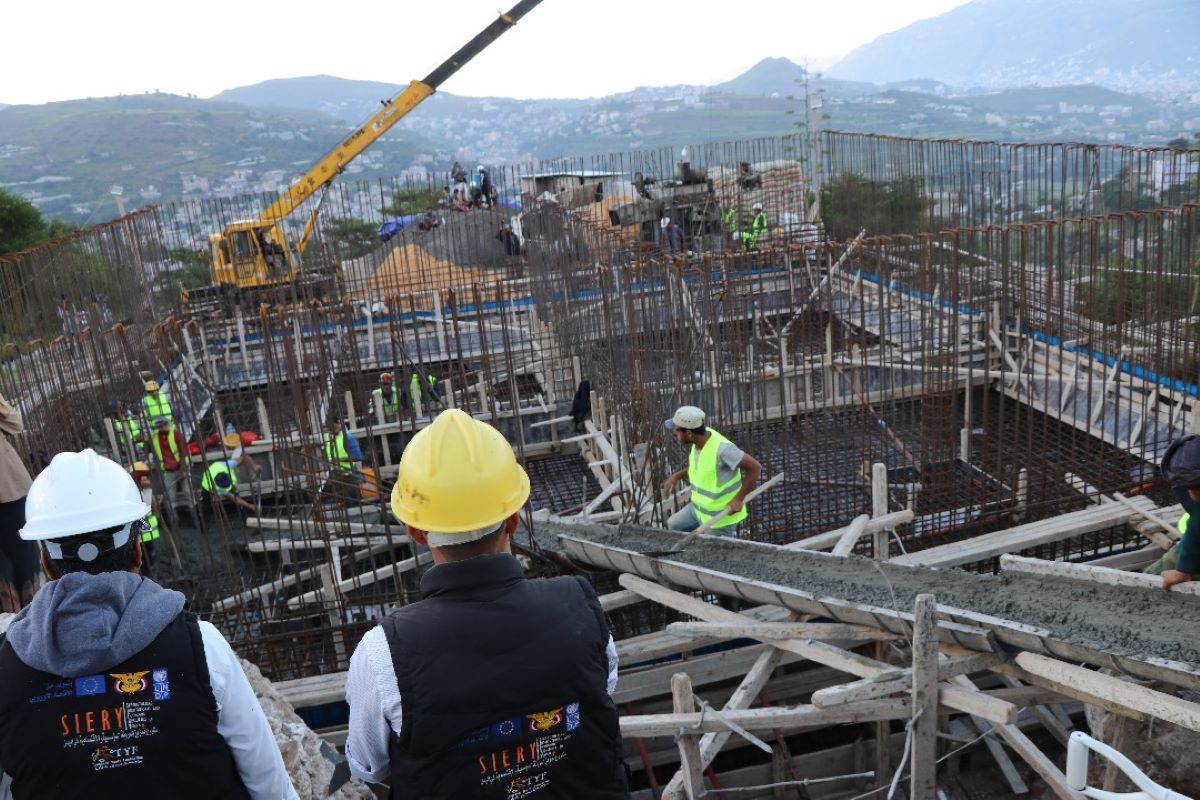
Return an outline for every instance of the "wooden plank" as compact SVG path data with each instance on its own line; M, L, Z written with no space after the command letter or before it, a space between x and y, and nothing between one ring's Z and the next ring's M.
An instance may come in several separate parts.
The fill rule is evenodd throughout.
M432 559L432 553L424 552L417 556L385 565L369 572L347 578L337 582L335 588L340 593L356 590L381 580L386 580L396 574L413 570L422 565L428 564ZM313 590L289 599L287 605L289 609L294 609L306 604L314 602L323 597L325 590Z
M845 556L850 554L859 540L866 533L866 524L871 519L869 515L864 514L855 519L833 547L832 555Z
M1017 572L1089 581L1108 585L1138 588L1161 591L1162 581L1159 576L1130 572L1088 564L1078 564L1065 562L1049 561L1011 555L1003 555L1000 560L1001 570L1008 572ZM1182 594L1200 595L1200 580L1175 585L1170 591Z
M748 709L722 714L725 718L748 731L755 732L796 727L821 727L833 724L846 724L908 718L912 712L909 698L890 698L843 705L828 709L819 709L810 705ZM697 713L675 713L671 714L633 715L622 716L620 722L621 733L624 738L667 736L674 736L682 729L697 733L729 731L728 727L714 715Z
M600 596L599 599L602 610L607 613L622 608L634 605L645 600L640 595L628 590L621 590Z
M833 547L850 528L848 526L839 529L815 535L783 545L787 549L825 550ZM865 533L873 533L877 530L894 527L911 522L914 518L914 511L906 509L888 514L878 518L869 520L865 525Z
M698 800L705 793L703 774L703 767L701 763L698 738L694 735L685 734L678 736L678 743L684 787L689 800ZM672 690L673 706L676 715L689 714L695 707L694 698L690 679L686 673L680 672L672 676L671 686ZM679 730L684 730L682 725Z
M864 626L839 623L804 623L768 622L739 624L715 622L687 622L673 622L667 626L666 631L683 635L708 636L724 639L753 638L763 641L783 639L807 639L846 642L860 642L890 640L902 640L902 636Z
M913 710L910 788L910 800L936 800L938 700L939 667L938 662L938 638L935 624L936 602L933 594L921 594L916 597L914 608L914 621L912 681L912 704Z
M1091 670L1034 653L1024 652L1013 658L1022 675L1014 676L1039 685L1044 684L1063 694L1103 707L1122 709L1116 712L1135 719L1156 718L1200 733L1200 704Z
M811 702L818 707L826 707L837 704L875 698L910 690L912 686L913 670L908 667L875 677L818 690L813 694ZM993 654L977 653L939 662L938 679L944 681L961 674L969 674L987 669L1001 661L1001 657Z
M1063 800L1084 800L1084 796L1070 787L1064 775L1050 759L1036 747L1030 739L1013 724L1000 724L993 726L1009 747L1021 757L1050 787ZM962 688L975 688L974 684L965 676L959 676L952 680Z
M247 541L243 547L246 552L260 553L305 550L323 550L327 547L350 548L371 546L394 547L409 545L412 541L407 535L399 534L390 537L365 535L348 538L334 538L326 540L316 537L309 539L286 540L284 539Z
M928 566L953 566L975 562L1049 543L1129 522L1135 514L1129 509L1116 505L1106 504L1099 506L1091 506L1082 510L976 537L966 541L939 546L897 557L893 561L897 563ZM1151 505L1150 500L1138 498L1142 505Z
M745 709L757 698L782 660L783 652L772 647L761 654L736 690L723 707L723 712ZM708 767L733 734L727 731L704 734L700 742L700 764L702 770ZM664 788L661 800L681 800L684 781L683 771L677 771Z
M792 639L788 640L773 640L771 644L782 649L863 678L873 677L893 671L894 666L819 642ZM710 604L696 598L676 592L628 573L618 576L621 585L657 602L705 621L743 623L745 617ZM948 707L1004 723L1015 721L1019 710L1011 704L976 692L969 692L953 687L947 687L941 698Z

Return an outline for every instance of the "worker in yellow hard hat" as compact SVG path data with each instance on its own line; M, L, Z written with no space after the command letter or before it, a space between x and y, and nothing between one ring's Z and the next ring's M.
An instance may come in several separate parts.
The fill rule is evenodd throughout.
M154 380L150 380L144 383L145 394L142 399L142 403L145 419L150 423L160 418L164 418L173 423L173 412L168 398L160 392L161 388L158 382Z
M399 609L363 637L351 659L346 688L350 712L346 755L352 773L363 779L403 787L406 796L436 798L501 798L514 785L545 788L545 798L628 799L617 710L610 696L616 685L616 652L594 589L582 576L527 580L509 545L530 492L529 480L503 434L458 409L444 411L412 438L401 459L390 506L415 543L430 547L434 565L421 579L422 600Z

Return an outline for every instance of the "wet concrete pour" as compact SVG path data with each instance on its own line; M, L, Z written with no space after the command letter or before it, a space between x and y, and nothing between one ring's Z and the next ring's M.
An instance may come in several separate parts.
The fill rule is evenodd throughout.
M960 571L882 564L853 555L844 559L818 553L771 548L756 543L708 538L673 556L669 560L830 597L907 612L911 611L917 593L934 593L938 603L1021 623L1049 631L1053 637L1097 650L1140 658L1155 657L1200 665L1200 597L1016 573L988 577ZM637 526L561 525L539 524L544 545L560 533L631 551L650 552L665 549L678 541L678 534Z

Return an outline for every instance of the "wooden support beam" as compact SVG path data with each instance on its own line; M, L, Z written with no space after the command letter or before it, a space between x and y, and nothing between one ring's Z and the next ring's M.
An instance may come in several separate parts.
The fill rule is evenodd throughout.
M602 610L608 613L618 609L630 606L644 601L644 598L634 592L627 590L620 590L618 591L599 596L599 599Z
M784 652L774 648L769 648L761 654L733 694L723 707L723 712L746 709L759 696L775 669L781 662ZM704 734L700 742L700 765L702 770L706 768L725 745L733 733L727 731ZM662 793L662 800L682 800L684 779L683 771L677 771L667 784Z
M874 629L867 626L833 623L763 622L755 623L748 620L744 623L704 622L677 622L669 624L665 630L681 635L702 636L723 639L752 638L767 642L780 639L809 639L844 642L893 641L903 639L900 635Z
M938 661L938 638L935 624L936 614L936 602L933 594L921 594L916 597L914 608L913 654L911 687L913 711L910 786L910 800L936 800L938 701L939 668Z
M688 800L699 800L705 792L702 766L700 755L698 737L693 734L683 734L684 726L680 726L678 740L684 787ZM672 690L673 706L676 715L690 714L695 707L692 685L688 673L680 672L672 676L671 686Z
M892 672L895 668L889 664L819 642L808 640L789 639L769 642L776 647L859 677L868 678ZM657 602L705 621L744 624L745 617L630 574L623 574L618 578L622 586ZM1004 723L1014 722L1019 710L1011 704L976 692L970 692L954 687L947 687L941 698L947 707Z
M1066 780L1065 776L1049 758L1037 748L1031 740L1013 724L998 724L993 726L1009 747L1021 757L1048 785L1062 800L1084 800L1084 796L1070 787ZM962 688L975 688L974 684L965 676L958 676L952 681Z
M879 720L906 719L911 715L911 704L909 698L888 698L844 705L828 709L819 709L810 705L748 709L723 713L727 720L751 732L771 731L781 729L867 722ZM624 738L674 736L683 728L690 733L725 732L730 730L723 721L711 713L693 713L630 715L621 717L620 724L621 733Z
M866 532L866 524L871 519L869 515L864 514L855 519L834 546L832 550L832 555L843 556L850 555L858 541Z
M834 546L850 529L850 525L839 529L819 534L789 543L781 546L788 549L826 550ZM911 522L914 518L914 512L907 509L890 513L874 519L869 519L865 526L864 533L871 533Z
M811 702L818 707L824 707L886 696L911 690L914 670L910 667L896 670L876 677L830 687L819 690L812 695ZM969 674L989 669L1003 659L995 654L976 653L942 661L938 664L938 680L945 681L960 674Z
M1033 684L1045 686L1063 694L1134 719L1156 718L1200 733L1200 704L1111 676L1034 653L1024 652L1014 657L1015 669L1005 665L999 665L994 669Z
M424 552L417 556L392 563L363 574L353 576L337 582L335 588L340 593L356 590L383 580L390 578L395 574L414 570L419 566L427 564L433 559L430 552ZM324 590L316 590L301 594L288 600L287 605L289 609L298 608L305 604L314 602L328 593Z
M1001 569L1006 572L1016 572L1059 577L1088 581L1114 586L1121 586L1161 591L1162 581L1159 576L1130 572L1111 568L1065 562L1049 561L1006 554L1001 556L1000 563ZM1200 595L1200 580L1175 585L1170 591L1180 594Z

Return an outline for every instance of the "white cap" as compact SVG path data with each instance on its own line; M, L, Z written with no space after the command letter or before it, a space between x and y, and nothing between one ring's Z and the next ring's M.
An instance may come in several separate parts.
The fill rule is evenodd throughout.
M675 412L672 418L665 421L665 426L672 431L677 429L694 430L703 427L705 423L705 414L700 408L693 406L681 406Z
M762 202L757 202L752 205L752 210L762 210L763 206Z
M117 463L87 449L80 452L65 452L57 454L46 469L33 481L25 501L26 523L20 530L20 537L28 542L62 539L122 526L145 517L150 511L132 477Z

